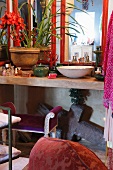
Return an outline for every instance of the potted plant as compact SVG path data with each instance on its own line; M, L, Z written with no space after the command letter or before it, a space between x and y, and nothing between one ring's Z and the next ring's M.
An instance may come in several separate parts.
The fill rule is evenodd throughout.
M19 55L17 56L20 56L20 53L19 49L22 51L26 51L27 52L29 48L33 48L32 49L31 51L33 52L37 49L39 54L39 51L46 48L46 50L50 50L51 40L51 36L55 36L56 38L61 39L60 35L56 34L53 34L53 32L52 28L56 30L57 30L61 27L57 27L53 28L52 25L53 23L51 22L53 15L51 12L52 4L54 0L50 0L46 6L45 6L41 22L38 22L38 18L37 21L37 27L35 28L29 33L23 19L20 15L20 9L26 4L27 4L26 2L22 4L17 13L11 12L13 13L8 13L6 12L4 16L1 19L1 27L4 31L7 27L10 27L11 28L10 37L13 41L16 41L16 44L21 45L25 48L22 49L19 48L15 48L19 51ZM14 47L10 49L11 55L11 59L13 60L14 56L14 51L15 51ZM75 25L79 25L76 21L74 25L72 22L72 28L76 33L77 31ZM50 56L52 56L48 53L46 57L48 57L52 64L55 61L57 60L55 58L53 62L51 58ZM55 14L54 14L56 17L60 15L60 10L61 9L57 10ZM68 5L70 6L66 8L78 8L71 4ZM19 63L18 64L13 61L14 63L17 66L21 66L19 65L23 63L20 63L21 59L19 59ZM21 57L23 58L27 55L22 54L21 53ZM65 33L68 34L70 36L72 36L69 32ZM65 29L70 28L65 26ZM33 9L32 5L29 6ZM75 21L75 20L72 16L73 21ZM34 9L33 12L34 16L35 15L34 13ZM28 52L29 53L28 51L27 56L28 56ZM67 15L69 15L68 13Z
M2 30L3 31L7 30L8 26L10 29L10 39L11 39L15 42L16 42L17 47L13 47L9 49L9 50L11 54L11 59L14 65L18 67L22 67L24 69L31 69L32 66L35 65L38 59L38 55L40 51L40 49L38 48L33 48L30 44L31 40L32 41L29 37L27 43L25 43L23 47L20 46L21 42L26 40L25 37L28 36L27 33L26 26L25 26L23 18L20 16L19 12L15 13L16 12L5 12L4 16L1 18L1 22L0 27Z

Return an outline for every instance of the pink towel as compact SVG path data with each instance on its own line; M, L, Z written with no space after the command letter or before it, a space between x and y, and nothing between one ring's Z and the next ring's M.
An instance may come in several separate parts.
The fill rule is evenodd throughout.
M104 137L106 141L110 141L112 144L112 149L113 147L113 10L112 12L109 23L108 28L106 44L106 47L104 57L104 63L103 67L105 75L104 88L104 97L103 95L104 102L103 100L104 104L104 105L106 109L106 118L104 132Z
M113 111L113 12L112 12L109 23L107 36L106 45L105 53L104 58L104 63L103 67L105 75L104 93L104 106L107 108L109 108L110 105Z

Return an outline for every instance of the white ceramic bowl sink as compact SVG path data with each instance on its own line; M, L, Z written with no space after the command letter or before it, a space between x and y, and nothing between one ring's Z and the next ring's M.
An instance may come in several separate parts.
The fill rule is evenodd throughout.
M90 74L91 72L94 68L93 66L59 66L61 67L57 67L57 70L63 75L70 78L78 78L83 77Z

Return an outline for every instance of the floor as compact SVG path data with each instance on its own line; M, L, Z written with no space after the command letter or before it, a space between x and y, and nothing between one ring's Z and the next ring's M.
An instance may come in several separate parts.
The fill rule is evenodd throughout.
M92 145L90 142L86 141L83 139L79 142L94 152L101 160L106 166L107 162L106 151L106 148L103 148L99 149L101 148L95 145Z
M39 138L43 136L42 134L38 134L34 133L33 135L32 133L31 139L33 139L29 142L25 142L22 137L22 136L19 138L17 143L16 144L16 148L20 150L21 150L21 152L20 156L23 157L29 158L30 152L32 148Z
M21 150L22 152L20 156L24 157L29 158L29 155L31 150L35 143L41 136L42 135L34 134L33 134L32 138L32 142L25 143L20 140L19 141L17 144L16 148ZM102 161L102 162L106 164L106 148L101 148L101 149L97 146L93 145L89 142L84 140L83 138L80 142L80 143L84 145L93 151Z
M43 136L44 135L38 134L32 134L31 139L32 137L32 141L28 142L23 141L21 137L18 139L18 142L16 142L16 148L22 151L21 155L20 156L24 157L29 158L29 155L32 148L39 138ZM96 153L98 157L99 156L101 158L104 163L105 160L104 159L106 156L106 148L101 148L95 145L93 145L89 142L83 139L79 142L84 145Z
M14 160L13 163L13 170L27 170L27 166L29 159L28 160L30 152L32 148L36 142L41 136L42 138L42 135L36 134L32 134L32 136L30 136L32 140L29 142L25 142L24 137L23 139L21 135L18 139L18 142L16 144L16 148L20 150L21 150L20 158L18 160ZM106 153L105 149L101 149L96 146L91 145L91 143L89 143L89 142L82 139L80 142L81 143L93 151L105 164L106 162ZM8 163L6 164L2 164L2 167L0 164L0 169L3 170L8 170Z
M24 168L28 165L29 159L27 158L20 157L17 159L13 160L12 165L12 170L28 170ZM9 163L8 162L6 163L0 165L0 170L9 170Z

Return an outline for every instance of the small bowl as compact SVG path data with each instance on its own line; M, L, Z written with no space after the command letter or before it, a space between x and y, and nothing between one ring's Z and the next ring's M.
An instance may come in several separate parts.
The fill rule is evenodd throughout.
M101 74L95 74L94 76L97 80L102 81L104 81L104 76Z

